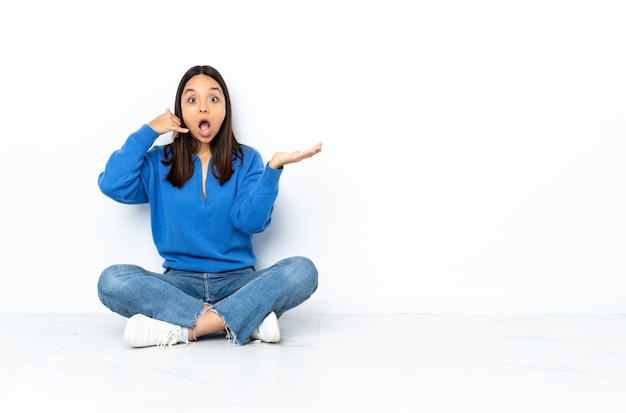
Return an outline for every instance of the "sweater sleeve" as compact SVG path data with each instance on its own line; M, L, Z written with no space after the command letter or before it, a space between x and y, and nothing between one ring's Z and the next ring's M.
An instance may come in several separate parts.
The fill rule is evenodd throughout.
M147 166L146 159L146 154L158 136L157 132L147 125L143 125L140 129L130 135L122 147L114 152L106 163L104 171L98 176L98 184L101 192L116 201L127 204L136 204L147 203L149 199L143 182L148 182L150 170Z
M244 233L256 233L261 232L269 226L275 201L278 195L279 181L283 169L274 169L264 164L258 152L252 150L244 156L251 156L250 162L244 162L245 171L241 176L242 181L236 197L233 210L231 212L231 220L234 226Z

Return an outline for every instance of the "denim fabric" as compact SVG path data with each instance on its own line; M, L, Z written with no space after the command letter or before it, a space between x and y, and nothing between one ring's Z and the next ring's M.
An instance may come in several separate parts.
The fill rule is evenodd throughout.
M205 303L209 303L212 309L223 318L233 341L241 345L245 343L253 331L272 310L279 317L286 311L295 307L309 298L318 287L318 272L312 261L304 257L292 257L280 261L272 266L261 270L256 270L251 267L239 270L216 273L201 273L171 269L161 273L152 272L135 265L120 264L109 267L103 271L98 282L98 294L101 301L107 308L125 317L129 317L138 313L176 325L189 328L193 327Z

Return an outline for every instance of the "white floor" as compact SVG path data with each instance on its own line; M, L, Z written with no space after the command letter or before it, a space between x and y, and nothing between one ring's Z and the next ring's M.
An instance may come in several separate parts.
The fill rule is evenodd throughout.
M121 338L125 320L114 314L58 315L0 314L0 412L181 412L185 411L222 412L500 412L568 412L626 413L626 315L534 316L404 315L318 315L293 312L281 317L282 340L279 344L251 343L241 347L231 345L223 338L209 338L179 349L130 349Z

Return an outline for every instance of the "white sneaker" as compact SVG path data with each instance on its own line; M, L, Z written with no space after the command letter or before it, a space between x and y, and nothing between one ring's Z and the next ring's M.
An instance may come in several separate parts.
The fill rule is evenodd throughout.
M133 347L144 347L153 346L162 347L167 346L172 347L179 343L186 345L188 344L188 340L180 335L182 328L166 322L150 318L142 314L136 314L129 319L124 330L124 339L126 343Z
M277 317L275 313L271 311L257 327L253 332L250 337L251 340L260 340L264 342L273 343L279 342L281 337L280 329Z

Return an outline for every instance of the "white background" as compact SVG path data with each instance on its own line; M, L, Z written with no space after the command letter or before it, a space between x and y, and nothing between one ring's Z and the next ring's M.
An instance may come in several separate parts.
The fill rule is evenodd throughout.
M96 284L100 272L109 264L131 262L159 271L161 262L151 241L147 207L117 204L100 193L96 180L111 152L121 146L128 135L172 105L179 79L190 66L207 63L220 70L230 88L237 139L258 149L267 160L277 150L305 149L322 140L324 152L303 163L286 166L271 228L255 239L261 267L293 254L313 258L320 272L320 288L304 307L317 312L554 313L622 313L626 305L626 194L624 190L626 113L626 7L624 1L339 1L111 1L105 2L24 0L0 4L2 154L0 164L2 185L0 307L1 312L108 312L97 299Z

